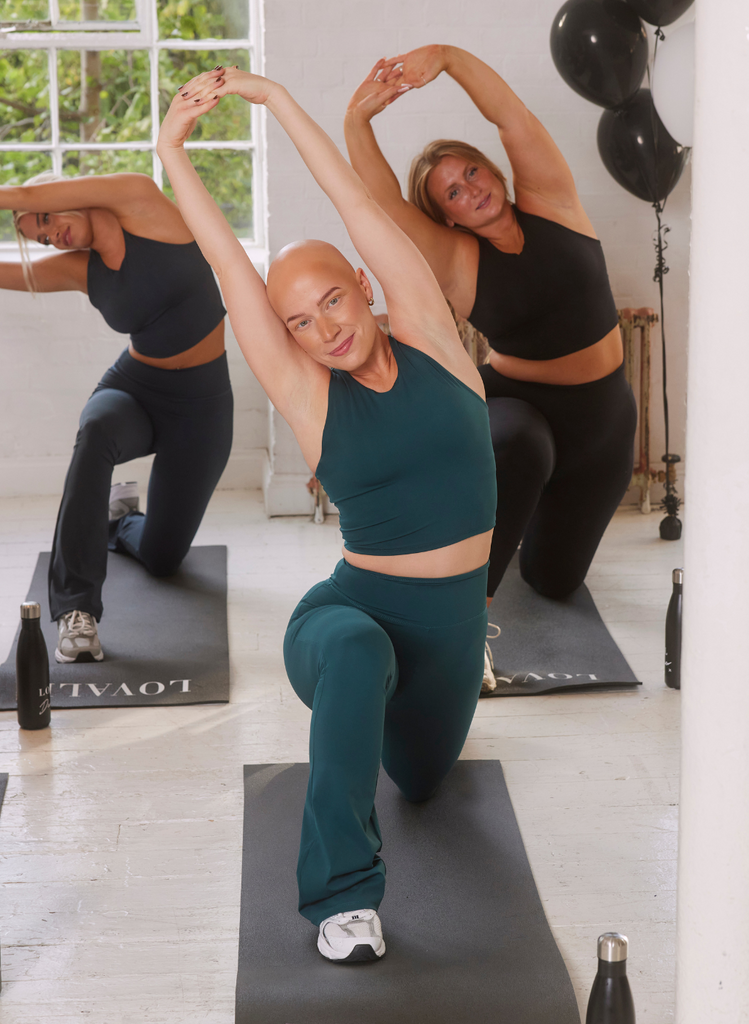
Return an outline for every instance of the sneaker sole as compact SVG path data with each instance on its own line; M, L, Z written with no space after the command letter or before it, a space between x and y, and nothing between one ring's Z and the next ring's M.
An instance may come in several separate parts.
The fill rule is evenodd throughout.
M76 662L83 663L99 662L103 660L104 656L101 650L97 655L90 651L83 651L74 657L70 657L63 654L56 647L55 652L55 660L59 663L67 664Z
M339 964L363 963L376 961L382 958L386 951L384 942L383 941L381 953L377 953L369 943L357 944L348 956L344 957L330 957L323 951L318 942L318 950L325 959L332 963Z

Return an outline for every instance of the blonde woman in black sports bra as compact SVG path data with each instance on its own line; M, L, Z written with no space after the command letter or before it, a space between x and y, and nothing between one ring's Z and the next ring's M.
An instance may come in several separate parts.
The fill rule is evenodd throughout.
M346 114L345 131L351 162L377 201L420 248L455 311L486 335L491 346L490 363L480 368L487 394L497 470L498 506L489 573L489 602L521 540L520 567L524 579L543 595L562 599L582 583L603 534L631 480L636 407L624 375L622 342L600 243L579 199L570 169L546 130L494 70L470 53L453 46L432 45L378 63L352 97ZM375 139L370 119L410 89L424 87L444 71L463 87L486 119L496 125L512 169L515 203L510 201L504 176L483 153L464 143L441 139L431 144L413 161L407 202Z
M12 210L24 261L0 264L0 288L35 292L82 291L114 330L130 334L130 344L100 381L83 409L57 521L50 562L49 595L51 617L58 622L57 662L102 661L103 654L96 624L103 614L102 587L107 572L107 548L132 555L154 576L173 575L185 557L229 456L232 441L233 401L224 348L224 309L214 277L177 208L147 175L129 173L66 179L44 174L19 187L0 187L0 208ZM136 485L112 484L113 466L152 453L156 454L149 483L147 515L140 513ZM53 247L58 252L30 263L26 248L30 242Z

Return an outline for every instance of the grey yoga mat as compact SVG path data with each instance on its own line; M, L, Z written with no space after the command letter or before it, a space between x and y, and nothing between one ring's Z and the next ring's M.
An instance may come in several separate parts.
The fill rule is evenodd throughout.
M56 624L49 621L47 592L48 552L40 553L26 600L38 601L42 608L42 627L50 659L51 708L166 705L229 702L229 664L226 607L226 548L222 546L192 547L177 574L166 578L153 578L135 559L110 552L103 596L105 612L99 631L104 653L104 661L63 665L55 663ZM7 660L0 667L0 711L15 708L15 675L16 637Z
M630 689L640 684L604 623L585 583L566 599L554 600L541 596L521 579L517 554L513 559L489 609L489 622L500 626L502 632L498 638L489 640L498 688L484 697L524 696L593 690Z
M245 810L236 1024L580 1024L573 988L543 911L498 761L459 761L433 799L417 806L406 802L385 774L381 773L377 801L387 873L387 891L380 910L387 947L381 962L338 966L323 959L316 949L317 929L298 915L295 871L308 770L308 764L245 765Z

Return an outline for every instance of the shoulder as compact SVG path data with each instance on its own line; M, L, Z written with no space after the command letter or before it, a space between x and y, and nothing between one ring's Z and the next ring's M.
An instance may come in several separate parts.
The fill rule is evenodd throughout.
M473 361L460 343L447 349L432 343L414 345L391 338L391 343L395 342L393 348L400 367L405 360L417 374L454 385L457 383L476 393L481 399L485 401L485 391L483 382Z
M595 230L580 201L575 196L575 201L567 205L556 204L549 202L538 196L520 192L516 197L515 209L519 220L532 223L534 219L540 228L544 226L541 222L557 225L575 232L597 239Z

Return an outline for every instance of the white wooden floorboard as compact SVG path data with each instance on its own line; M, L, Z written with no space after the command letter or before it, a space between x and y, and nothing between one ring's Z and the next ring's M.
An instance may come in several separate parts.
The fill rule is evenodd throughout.
M3 890L0 920L3 987L0 1002L3 1024L232 1024L239 908L243 763L306 760L309 713L293 694L282 667L281 642L287 619L304 590L327 575L339 556L340 540L335 519L319 527L302 518L266 520L258 492L217 492L212 501L196 543L226 543L229 550L229 616L233 703L226 706L69 710L53 713L52 728L39 734L19 733L14 713L0 713L0 769L11 776L0 820ZM630 936L630 975L640 1024L668 1024L673 1018L679 694L663 687L663 625L672 569L681 563L681 544L659 541L657 516L622 510L611 524L587 580L604 618L643 685L639 691L480 701L464 757L501 759L547 916L569 968L583 1013L595 971L595 939L604 930L619 929ZM37 554L49 548L57 507L52 498L0 499L0 659L9 648ZM105 616L100 631L105 650L108 624Z

